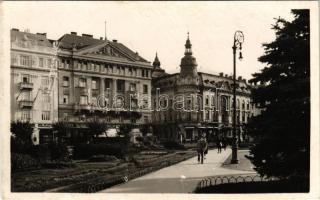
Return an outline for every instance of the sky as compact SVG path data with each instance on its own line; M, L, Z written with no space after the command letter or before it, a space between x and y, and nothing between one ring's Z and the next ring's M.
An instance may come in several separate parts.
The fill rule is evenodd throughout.
M252 2L248 1L236 2L232 1L216 2L106 2L93 1L95 2L3 2L5 22L8 28L17 28L21 30L29 29L30 33L46 32L49 39L59 39L62 35L73 31L79 33L92 34L94 38L104 37L105 31L105 21L107 21L106 31L108 40L116 39L152 63L157 52L161 63L161 67L169 73L179 72L181 59L184 54L184 45L189 31L193 54L197 59L198 71L216 74L223 72L229 75L233 73L232 47L235 30L240 30L244 33L243 54L244 59L241 61L237 60L237 76L241 76L247 79L251 78L253 73L257 72L266 65L257 60L264 52L261 44L271 42L276 38L271 26L279 16L291 21L293 17L290 13L291 8L303 8L307 2L300 2L280 1Z

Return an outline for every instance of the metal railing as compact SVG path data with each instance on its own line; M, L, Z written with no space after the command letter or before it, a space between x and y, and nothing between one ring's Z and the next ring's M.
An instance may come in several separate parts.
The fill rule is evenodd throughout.
M207 177L201 180L197 185L196 190L207 187L222 184L234 183L249 182L261 182L279 180L276 178L271 178L263 177L254 173L255 174L251 174L235 175L217 176L211 177Z

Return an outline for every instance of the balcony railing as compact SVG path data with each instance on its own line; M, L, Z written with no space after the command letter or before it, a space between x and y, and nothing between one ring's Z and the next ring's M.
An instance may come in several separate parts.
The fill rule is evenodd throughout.
M20 82L19 86L22 91L24 89L28 90L32 90L33 88L33 83L24 82Z
M29 100L21 100L20 103L20 108L32 108L33 106L33 101Z

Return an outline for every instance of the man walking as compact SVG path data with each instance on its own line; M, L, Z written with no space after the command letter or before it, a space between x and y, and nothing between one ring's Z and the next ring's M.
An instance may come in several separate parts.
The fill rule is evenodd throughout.
M207 144L205 138L202 136L201 136L198 141L197 144L198 160L198 162L199 164L201 160L201 164L203 164L204 154L205 151L207 147Z
M220 139L217 140L217 145L218 153L221 153L222 144Z

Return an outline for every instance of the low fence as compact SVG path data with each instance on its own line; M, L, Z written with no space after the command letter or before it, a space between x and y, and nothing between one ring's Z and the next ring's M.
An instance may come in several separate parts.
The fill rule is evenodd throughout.
M207 177L201 180L198 184L196 188L196 190L207 187L222 184L234 183L249 182L261 182L279 180L276 178L271 178L261 177L260 175L254 174L245 174L243 175L233 175L221 176Z

